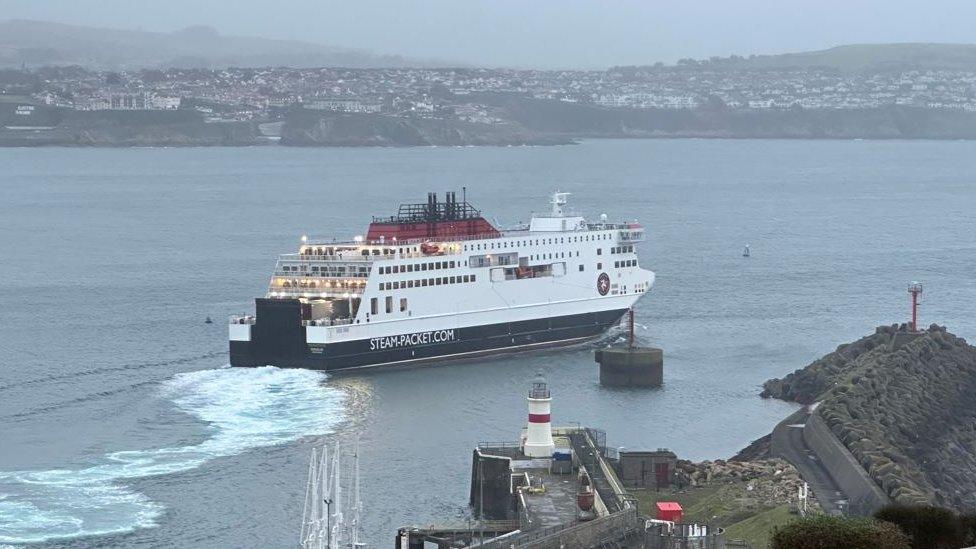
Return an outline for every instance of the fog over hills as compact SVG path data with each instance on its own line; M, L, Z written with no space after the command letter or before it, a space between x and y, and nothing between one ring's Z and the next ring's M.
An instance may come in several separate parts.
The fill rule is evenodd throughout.
M887 44L856 44L839 46L822 50L771 55L716 57L692 63L687 59L680 60L679 64L698 64L735 69L781 69L830 68L844 71L887 70L967 70L976 71L976 44L918 43L891 43Z
M212 27L195 26L172 32L158 32L99 28L23 19L0 21L0 67L59 65L80 65L88 68L106 70L149 68L208 68L265 66L379 68L464 66L457 60L420 59L299 41L223 35ZM740 69L830 68L844 71L921 69L976 70L976 44L914 43L843 45L823 50L767 55L715 57L705 60L681 59L679 64ZM647 52L648 66L656 60L654 51Z
M445 66L448 62L413 59L400 56L375 54L368 51L341 48L306 42L223 35L211 27L196 26L169 33L99 28L29 20L7 20L0 23L0 67L56 65L79 65L95 69L115 70L120 69L177 67L184 68L218 68L230 66L275 66L312 67L331 66L357 68Z

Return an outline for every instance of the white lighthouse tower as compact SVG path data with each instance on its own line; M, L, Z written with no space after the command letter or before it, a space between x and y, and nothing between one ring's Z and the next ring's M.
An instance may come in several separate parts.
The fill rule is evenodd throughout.
M551 419L551 396L546 382L541 373L533 382L528 398L529 415L528 420L526 438L524 443L523 452L527 457L552 457L555 447L552 436Z

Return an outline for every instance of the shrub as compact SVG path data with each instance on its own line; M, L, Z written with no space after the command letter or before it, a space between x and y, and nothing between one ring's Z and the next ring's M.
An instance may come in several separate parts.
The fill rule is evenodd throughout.
M909 538L913 549L956 549L966 545L968 529L961 518L951 510L939 507L924 505L896 504L888 504L875 514L876 519L896 524Z
M894 524L867 518L854 518L823 516L814 516L795 520L775 530L770 545L772 549L910 549L911 545L906 535Z
M960 517L960 523L966 536L965 543L966 547L976 545L976 514L965 514Z

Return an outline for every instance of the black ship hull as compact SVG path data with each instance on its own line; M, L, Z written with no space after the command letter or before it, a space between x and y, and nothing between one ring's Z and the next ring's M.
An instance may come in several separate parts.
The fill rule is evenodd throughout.
M362 339L325 344L307 344L299 303L294 300L272 300L258 299L257 321L251 328L251 341L230 341L230 362L232 366L250 367L270 365L287 368L301 368L331 371L376 366L418 363L467 358L569 344L597 337L619 321L627 310L621 309L441 330L383 338Z

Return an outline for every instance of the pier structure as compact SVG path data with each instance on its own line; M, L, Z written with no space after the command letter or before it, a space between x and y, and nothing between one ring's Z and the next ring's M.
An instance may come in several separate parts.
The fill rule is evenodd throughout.
M600 366L600 383L605 386L628 387L660 387L663 383L663 351L657 348L649 347L638 347L634 332L634 312L631 308L628 312L629 335L627 345L616 345L597 350L595 354L595 360Z
M618 475L620 460L617 450L607 446L605 432L580 426L551 428L547 413L545 422L532 420L531 414L548 412L551 399L546 382L536 379L529 393L530 421L517 442L480 442L472 452L471 477L469 493L470 519L466 522L457 520L423 526L399 528L396 539L396 549L420 549L430 542L443 549L461 547L492 549L528 548L543 549L606 547L639 547L651 549L724 549L724 534L693 524L678 524L643 516ZM540 432L544 423L548 432Z

